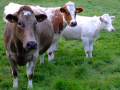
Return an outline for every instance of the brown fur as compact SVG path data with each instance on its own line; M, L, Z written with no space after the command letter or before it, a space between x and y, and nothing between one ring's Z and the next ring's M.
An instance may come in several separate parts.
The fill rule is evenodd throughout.
M68 24L70 24L71 19L72 20L71 16L66 7L67 6L64 7L65 11L64 16Z
M53 35L54 31L53 32L53 27L50 27L53 25L49 22L51 21L46 20L42 22L37 24L37 30L38 28L37 33L39 34L38 37L40 39L39 43L39 47L40 51L39 49L39 54L43 54L49 47L50 46L53 39Z
M25 61L25 56L27 53L26 54L25 50L22 45L22 42L16 38L15 33L15 29L16 25L12 23L7 23L7 24L6 28L7 26L4 36L5 42L5 46L7 50L8 54L9 52L9 51L13 53L14 53L14 59L15 63L16 63L21 66L21 65L25 65L27 61L26 59Z
M21 7L17 13L19 15L23 10L30 11L32 13L33 13L32 9L28 6L25 6Z
M63 17L60 11L59 10L55 10L54 12L53 10L54 16L52 18L52 22L54 29L55 34L56 33L60 33L62 31L63 27Z

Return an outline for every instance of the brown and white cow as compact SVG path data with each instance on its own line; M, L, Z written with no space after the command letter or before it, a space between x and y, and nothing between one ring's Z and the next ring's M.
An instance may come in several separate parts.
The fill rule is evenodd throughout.
M26 65L27 70L28 82L28 88L32 88L32 80L35 66L37 58L39 54L42 54L48 49L52 42L53 38L53 28L51 24L47 19L47 16L44 14L40 14L36 15L30 7L26 6L22 6L15 14L10 14L6 15L6 19L9 21L6 24L6 30L4 35L4 39L6 50L7 55L9 59L12 69L12 73L14 78L13 82L13 86L14 88L18 88L18 66Z
M83 8L76 8L75 3L70 1L68 2L62 7L49 7L47 8L38 6L34 6L34 8L32 5L32 9L34 9L34 11L38 11L39 13L39 9L41 9L46 12L47 16L48 16L48 20L50 20L53 26L54 30L54 38L52 43L50 47L47 52L48 54L48 60L50 61L54 59L54 54L57 49L57 47L56 47L58 43L59 39L61 35L61 33L68 24L69 26L73 27L77 25L76 18L76 14L82 12L83 10ZM42 56L41 59L41 63L44 63L44 56Z
M56 49L56 44L58 44L59 39L61 35L61 33L68 24L69 26L73 27L77 25L76 18L76 14L81 12L84 10L81 8L77 8L75 7L75 3L70 1L67 3L62 7L52 8L47 8L43 10L46 12L46 13L48 17L48 18L51 22L53 26L54 30L54 38L52 44L48 50L47 53L48 51L48 60L53 60L54 58L54 52L55 52L57 48ZM42 60L44 60L43 58Z

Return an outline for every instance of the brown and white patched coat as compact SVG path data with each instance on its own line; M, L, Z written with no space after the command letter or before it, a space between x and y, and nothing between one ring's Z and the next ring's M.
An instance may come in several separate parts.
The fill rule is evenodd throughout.
M77 25L76 18L76 13L79 13L83 11L83 9L81 8L77 8L75 7L75 3L71 2L66 3L63 7L50 8L46 8L46 10L44 7L44 10L46 13L48 17L48 18L51 22L53 26L54 30L54 38L51 46L48 50L48 60L53 60L54 58L54 53L57 49L56 45L58 44L59 39L61 35L61 33L67 25L68 25L72 27L73 27Z

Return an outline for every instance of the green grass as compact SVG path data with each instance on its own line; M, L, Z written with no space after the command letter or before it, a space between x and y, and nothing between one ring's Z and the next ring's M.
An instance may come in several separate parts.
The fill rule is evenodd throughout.
M101 32L101 36L95 43L95 49L93 53L94 57L93 59L86 59L85 56L83 48L82 43L77 41L66 41L63 39L60 40L60 46L58 51L56 54L55 63L46 62L44 65L40 65L38 60L38 62L35 71L35 73L33 81L34 86L34 90L120 90L120 29L120 0L73 0L76 2L77 6L81 6L84 7L84 12L80 14L82 15L91 16L97 15L101 15L105 13L109 13L116 16L114 23L115 29L116 27L116 32L112 33L105 32ZM5 50L3 42L3 36L5 23L4 23L2 18L3 16L3 10L4 6L8 4L10 1L15 2L23 4L28 4L39 5L48 7L52 6L60 6L65 5L63 4L67 2L67 0L0 0L0 30L0 90L12 90L12 77L10 69L10 65L5 54ZM27 80L26 71L25 67L22 67L18 70L20 71L19 78L20 89L18 90L26 90L27 88ZM47 55L46 58L47 60Z

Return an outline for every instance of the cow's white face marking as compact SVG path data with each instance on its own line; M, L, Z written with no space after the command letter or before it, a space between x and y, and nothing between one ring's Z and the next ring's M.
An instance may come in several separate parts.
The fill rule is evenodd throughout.
M75 4L73 2L71 5L70 3L67 7L69 11L75 11Z
M29 11L23 11L23 15L28 16L32 15L33 14Z
M66 3L66 5L65 5L71 17L70 25L71 24L76 22L76 8L75 3L74 3L70 1L71 2Z
M75 3L74 3L70 1L69 2L65 4L66 13L65 11L67 23L71 26L76 26L77 22L76 21L76 10Z
M28 88L33 88L32 80L29 80L28 83Z
M13 83L13 88L18 88L18 78L14 78Z

